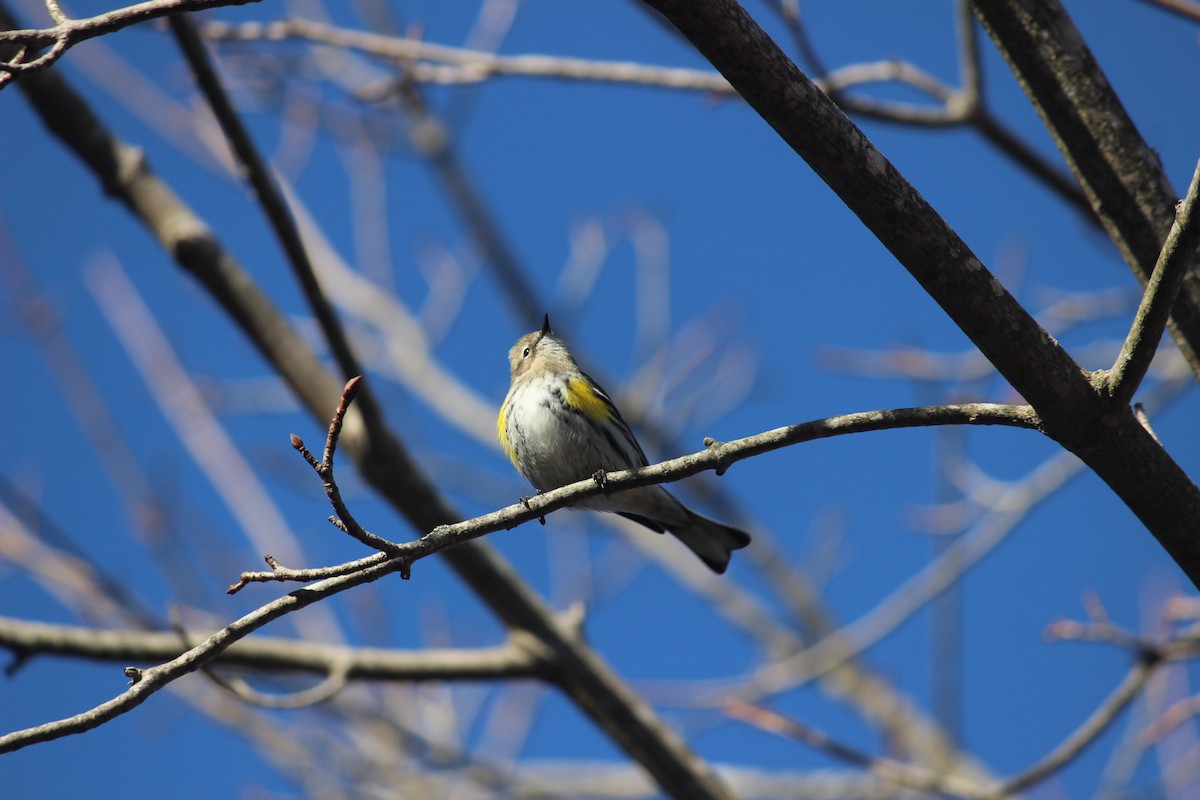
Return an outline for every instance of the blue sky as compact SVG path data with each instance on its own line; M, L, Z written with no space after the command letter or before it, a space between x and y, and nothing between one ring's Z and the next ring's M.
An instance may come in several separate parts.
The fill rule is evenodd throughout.
M830 369L829 348L881 352L901 345L960 355L970 345L886 251L758 117L737 101L659 89L516 78L428 91L519 261L584 364L615 387L649 373L637 309L672 335L692 331L655 350L672 375L711 334L721 355L675 387L638 383L653 423L671 434L670 456L699 449L704 436L728 439L831 414L963 399L1013 400L997 378L935 388ZM0 287L0 355L9 376L0 400L8 424L3 474L90 558L164 616L171 602L216 625L279 595L269 584L228 599L222 589L262 554L175 435L115 333L89 280L112 284L114 260L151 310L177 358L210 397L219 423L254 470L314 566L362 556L358 546L329 527L319 483L286 444L293 431L315 446L323 434L270 380L265 364L213 304L41 126L17 90L0 92L0 257L22 262L55 312L167 517L158 541L139 536L35 343L13 316L13 287ZM1117 498L1086 472L1041 504L970 573L961 587L964 745L999 775L1024 769L1075 727L1121 678L1129 657L1104 645L1045 642L1042 630L1057 617L1081 617L1084 593L1095 592L1120 625L1153 625L1163 599L1187 581ZM405 146L400 126L384 117L374 187L347 183L349 113L327 85L309 92L326 103L317 136L288 134L271 104L238 92L257 144L273 157L343 259L394 285L409 309L433 308L447 273L429 266L445 250L460 257L461 307L433 356L491 408L507 390L506 350L528 326L513 313L488 270L472 262L467 235L426 165ZM745 636L591 514L566 512L488 540L554 605L589 600L588 638L624 677L656 699L703 756L723 764L795 769L841 766L801 745L671 703L664 681L736 679L761 662ZM844 623L869 613L929 560L933 544L913 521L936 500L932 434L909 430L838 438L773 453L732 468L718 485L797 569L823 585L826 609ZM1035 313L1066 294L1137 287L1112 247L1064 203L968 131L915 129L864 120L864 131ZM196 142L187 129L166 137L136 112L135 98L161 113L193 103L191 83L166 32L149 25L73 49L61 66L113 130L139 147L299 327L315 330L276 245L247 191L176 145ZM285 797L298 790L254 749L168 692L90 734L0 758L0 783L8 795L69 796L94 791L97 771L113 776L122 796L255 796L256 786ZM1066 4L1127 108L1181 194L1198 157L1197 27L1130 0ZM376 646L494 643L501 633L491 615L434 559L418 564L411 582L385 581L338 598L330 618L349 640ZM634 3L526 3L500 50L704 68L703 60ZM956 80L951 2L805 4L812 37L830 66L900 57L953 84ZM494 445L459 431L380 367L370 378L402 440L467 515L487 512L529 491ZM122 690L120 667L43 658L0 682L5 731L78 712ZM569 703L546 691L518 760L623 758ZM872 648L866 661L896 690L926 708L932 697L930 614L921 611ZM1058 449L1034 432L968 430L966 451L992 479L1016 481ZM1055 148L986 38L982 45L988 105L1026 142L1057 165ZM764 702L872 753L885 749L860 718L810 686ZM0 615L78 623L77 612L17 566L0 570ZM577 303L560 288L575 232L590 222L606 231L613 248L586 302ZM1195 396L1184 380L1154 429L1189 473L1200 474ZM398 11L431 42L463 45L477 5L408 2ZM1069 329L1060 338L1087 368L1108 367L1133 309ZM1092 795L1125 720L1036 797ZM415 536L345 468L346 491L363 524L395 540ZM469 745L484 741L496 693L465 689L457 706ZM650 293L633 236L667 247L668 272ZM740 553L726 579L773 604L762 577ZM268 2L213 14L230 21L275 19L285 7ZM160 101L114 71L115 56L167 92ZM783 41L766 3L748 8ZM387 223L386 235L355 229L374 214ZM98 13L107 6L78 2L75 15ZM728 377L704 394L718 363ZM1154 778L1152 758L1141 765L1139 782ZM884 87L879 95L912 100L912 94ZM264 633L297 635L290 622ZM380 338L360 324L364 345Z

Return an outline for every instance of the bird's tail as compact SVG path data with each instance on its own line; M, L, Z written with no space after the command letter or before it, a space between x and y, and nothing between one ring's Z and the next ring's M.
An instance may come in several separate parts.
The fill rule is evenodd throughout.
M614 511L619 515L634 521L658 533L670 532L691 550L715 573L722 574L726 571L733 551L748 546L751 541L750 535L742 530L723 524L698 514L677 501L674 497L666 494L666 500L670 502L670 513L673 519L668 522L659 517L654 519L628 511ZM675 523L679 519L683 519L683 523Z
M669 531L690 549L715 573L723 574L726 570L733 551L748 546L751 541L750 535L742 530L717 522L687 509L689 517L686 525L671 527Z

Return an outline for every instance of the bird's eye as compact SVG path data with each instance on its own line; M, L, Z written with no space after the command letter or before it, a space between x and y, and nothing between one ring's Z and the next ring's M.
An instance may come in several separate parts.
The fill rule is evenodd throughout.
M531 349L530 347L525 347L522 354L522 358L528 357L530 355Z

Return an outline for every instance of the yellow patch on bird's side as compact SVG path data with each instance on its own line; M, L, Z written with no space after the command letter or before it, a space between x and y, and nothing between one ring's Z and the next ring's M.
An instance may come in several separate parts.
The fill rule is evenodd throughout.
M580 378L571 378L568 383L567 389L563 394L567 403L593 420L604 421L612 419L612 410L609 404L598 394L594 391L588 382Z
M507 403L501 407L497 421L497 431L499 440L505 453L513 464L517 466L516 452L510 445L507 434Z

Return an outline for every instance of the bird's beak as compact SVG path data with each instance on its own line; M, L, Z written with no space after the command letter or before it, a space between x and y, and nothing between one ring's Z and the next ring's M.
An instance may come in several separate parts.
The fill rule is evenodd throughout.
M548 313L546 313L544 317L544 321L542 331L541 331L543 335L552 335L552 332Z

